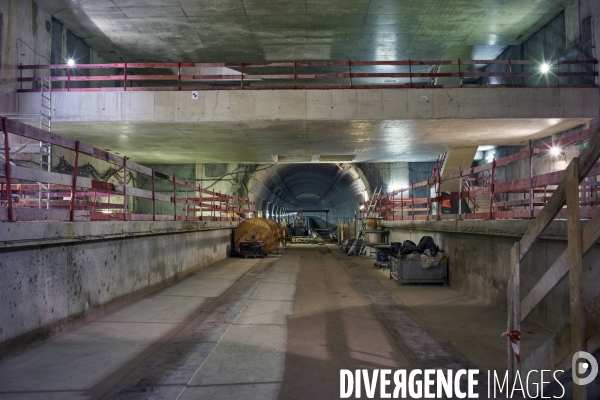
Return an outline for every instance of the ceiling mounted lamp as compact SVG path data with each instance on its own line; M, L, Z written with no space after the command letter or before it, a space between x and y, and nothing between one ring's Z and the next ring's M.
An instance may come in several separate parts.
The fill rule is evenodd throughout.
M67 62L68 67L71 68L75 66L75 62L71 57Z
M551 147L550 150L551 155L556 156L562 155L561 154L561 149L558 147Z
M541 73L545 74L549 72L550 68L550 65L546 63L542 63L540 66L540 69Z

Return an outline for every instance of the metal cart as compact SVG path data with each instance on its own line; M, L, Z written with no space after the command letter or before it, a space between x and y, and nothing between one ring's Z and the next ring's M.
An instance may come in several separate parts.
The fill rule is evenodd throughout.
M423 268L420 260L402 260L398 257L394 257L390 256L390 279L396 280L399 286L403 284L414 283L441 283L446 286L448 285L448 261L446 255L437 266L427 269Z

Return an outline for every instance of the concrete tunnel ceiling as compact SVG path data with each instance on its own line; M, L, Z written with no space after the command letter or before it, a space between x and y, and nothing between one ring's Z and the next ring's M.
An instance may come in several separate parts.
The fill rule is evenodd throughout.
M48 12L108 61L165 62L260 62L284 60L338 60L439 59L452 46L475 46L472 58L477 59L493 59L508 45L520 44L562 11L570 3L565 0L530 1L506 0L449 1L445 0L329 0L135 0L36 0L40 7Z
M273 205L289 210L310 209L328 209L334 212L336 208L343 207L344 203L352 200L351 207L355 209L357 201L362 200L364 192L367 188L358 169L350 164L326 163L291 163L287 164L262 165L250 180L248 187L249 199L256 202L256 210L272 210Z

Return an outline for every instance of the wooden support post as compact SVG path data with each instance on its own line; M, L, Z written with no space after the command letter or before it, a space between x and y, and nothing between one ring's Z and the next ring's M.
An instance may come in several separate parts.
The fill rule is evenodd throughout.
M570 164L566 171L566 194L567 212L568 246L569 277L570 299L571 339L571 354L586 350L585 329L585 313L583 301L583 268L582 264L583 252L583 243L580 217L579 196L579 164L576 158ZM578 400L582 400L587 399L586 386L573 384L573 399Z
M152 174L151 178L152 188L152 220L155 221L156 219L156 207L155 188L155 171L153 167L152 170Z
M244 64L245 63L241 62L241 76L240 74L241 80L240 78L241 85L241 89L243 89L244 85Z
M177 196L177 189L176 176L174 173L173 178L173 192L174 190L173 196L173 200L174 212L173 210L174 216L174 221L178 220L177 219L177 200L176 202Z
M124 81L123 85L124 87L124 91L128 90L127 89L127 62L125 62L124 65Z
M76 191L77 177L78 173L79 151L80 143L78 140L75 145L75 157L73 169L73 174L71 192L70 208L69 219L70 221L74 221L75 204Z
M67 70L68 75L67 78L68 78L67 81L67 91L70 91L70 77L71 67L68 67Z
M566 276L569 271L568 254L567 248L535 285L533 289L526 295L521 303L521 317L523 321L535 308L553 289ZM600 238L600 213L597 213L586 225L583 229L582 235L583 241L583 256L587 254Z
M178 91L181 91L181 62L179 62L178 65Z
M521 259L526 255L538 238L544 231L561 209L565 203L566 198L565 189L565 181L563 180L555 190L552 196L541 211L536 219L530 224L528 229L521 239ZM580 175L578 179L583 179L590 171L600 157L600 128L597 128L587 145L575 161L579 164L578 174Z
M14 221L13 205L12 198L12 184L11 175L10 152L7 126L5 117L2 117L2 127L4 134L4 152L5 164L6 186L6 191L5 191L7 199L8 215L8 221Z
M124 221L128 221L128 209L127 188L127 157L123 157L123 205Z
M533 185L533 151L532 140L529 140L529 217L533 219L534 190Z
M507 308L508 313L507 332L512 332L516 330L520 330L520 267L520 242L516 242L511 250L511 268L507 290L507 297L508 301ZM520 373L520 365L517 361L510 340L507 340L508 358L508 364L509 380L513 383L518 370Z

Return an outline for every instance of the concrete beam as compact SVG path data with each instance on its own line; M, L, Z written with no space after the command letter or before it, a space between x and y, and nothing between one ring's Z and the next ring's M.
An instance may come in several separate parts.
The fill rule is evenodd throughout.
M193 100L190 91L172 92L58 92L53 95L53 121L134 121L177 122L228 121L285 120L377 120L464 119L549 118L597 118L600 101L600 91L596 88L517 88L503 87L455 88L439 89L307 90L276 90L200 91L198 99ZM20 113L39 113L39 93L19 93Z

